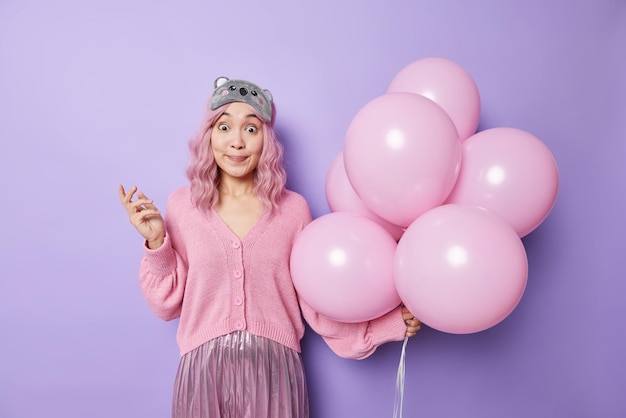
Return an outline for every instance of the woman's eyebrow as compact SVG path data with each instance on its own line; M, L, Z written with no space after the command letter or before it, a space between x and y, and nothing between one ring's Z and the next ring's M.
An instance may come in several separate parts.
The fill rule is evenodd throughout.
M244 119L250 118L252 117L258 119L260 121L259 117L256 114L252 113L245 116L244 115ZM231 113L225 112L221 115L223 116L227 116L232 117Z

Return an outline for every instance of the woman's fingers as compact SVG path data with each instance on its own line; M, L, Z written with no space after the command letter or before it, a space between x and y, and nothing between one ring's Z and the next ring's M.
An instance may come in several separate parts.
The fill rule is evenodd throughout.
M152 200L147 199L143 198L145 199L138 199L135 201L130 203L128 207L130 214L140 212L144 210L151 209L155 209Z
M154 209L142 209L142 210L131 215L131 221L133 220L137 220L141 222L145 222L150 220L150 218L158 216L160 216L160 212L158 210Z
M406 336L409 337L415 336L417 333L421 328L421 323L418 319L414 319L412 320L407 320L406 323L407 323Z
M118 192L119 198L122 203L124 203L124 201L126 193L124 188L123 185L120 184L118 187Z
M137 186L134 186L126 192L123 186L124 185L119 185L118 191L120 196L120 200L121 200L125 203L130 201L137 190Z
M411 328L418 329L421 327L421 323L419 320L415 319L411 320L408 320L406 321L407 327Z
M409 337L415 336L417 332L421 329L421 321L414 316L407 308L403 306L402 311L403 318L407 327L406 336Z
M132 199L134 195L137 190L137 186L134 186L126 192L123 186L121 184L118 189L118 192L121 203L123 204L129 213L131 213L131 209Z
M408 319L412 319L416 317L404 306L402 306L402 311L403 319L407 320Z
M138 200L142 201L142 203L145 208L152 209L157 209L155 205L153 204L153 200L149 199L143 192L139 192L138 195Z
M142 192L138 192L136 185L126 191L120 183L118 189L118 194L121 201L128 213L130 222L145 239L149 241L162 241L165 234L164 226L164 222L160 212L151 199L148 199L146 195ZM137 199L133 201L136 192L137 194ZM156 248L157 245L149 248Z
M138 213L149 209L158 211L152 200L148 198L142 191L137 193L138 188L134 186L126 192L122 185L119 185L118 192L120 200L125 207L127 211L131 216L136 213ZM133 199L136 192L137 194L137 200L133 201ZM152 215L155 213L147 213L147 215Z

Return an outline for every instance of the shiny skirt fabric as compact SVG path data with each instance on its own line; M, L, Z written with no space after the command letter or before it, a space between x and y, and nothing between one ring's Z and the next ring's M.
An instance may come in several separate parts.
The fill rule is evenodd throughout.
M175 382L172 417L177 418L308 418L308 398L303 365L299 353L277 342L242 331L238 331L210 341L186 354L181 358Z

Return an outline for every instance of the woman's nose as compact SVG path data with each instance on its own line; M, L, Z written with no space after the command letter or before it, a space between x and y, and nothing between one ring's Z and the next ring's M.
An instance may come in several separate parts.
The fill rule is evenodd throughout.
M235 149L243 149L245 146L245 144L240 133L233 133L232 137L231 138L231 144L230 146Z

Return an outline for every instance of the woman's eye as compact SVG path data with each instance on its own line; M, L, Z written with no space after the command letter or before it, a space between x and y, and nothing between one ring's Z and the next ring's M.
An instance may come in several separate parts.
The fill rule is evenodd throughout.
M251 133L255 133L257 130L257 128L253 126L249 126L246 128L247 132Z
M222 124L218 126L218 129L224 131L228 130L228 129L227 125L223 124Z

